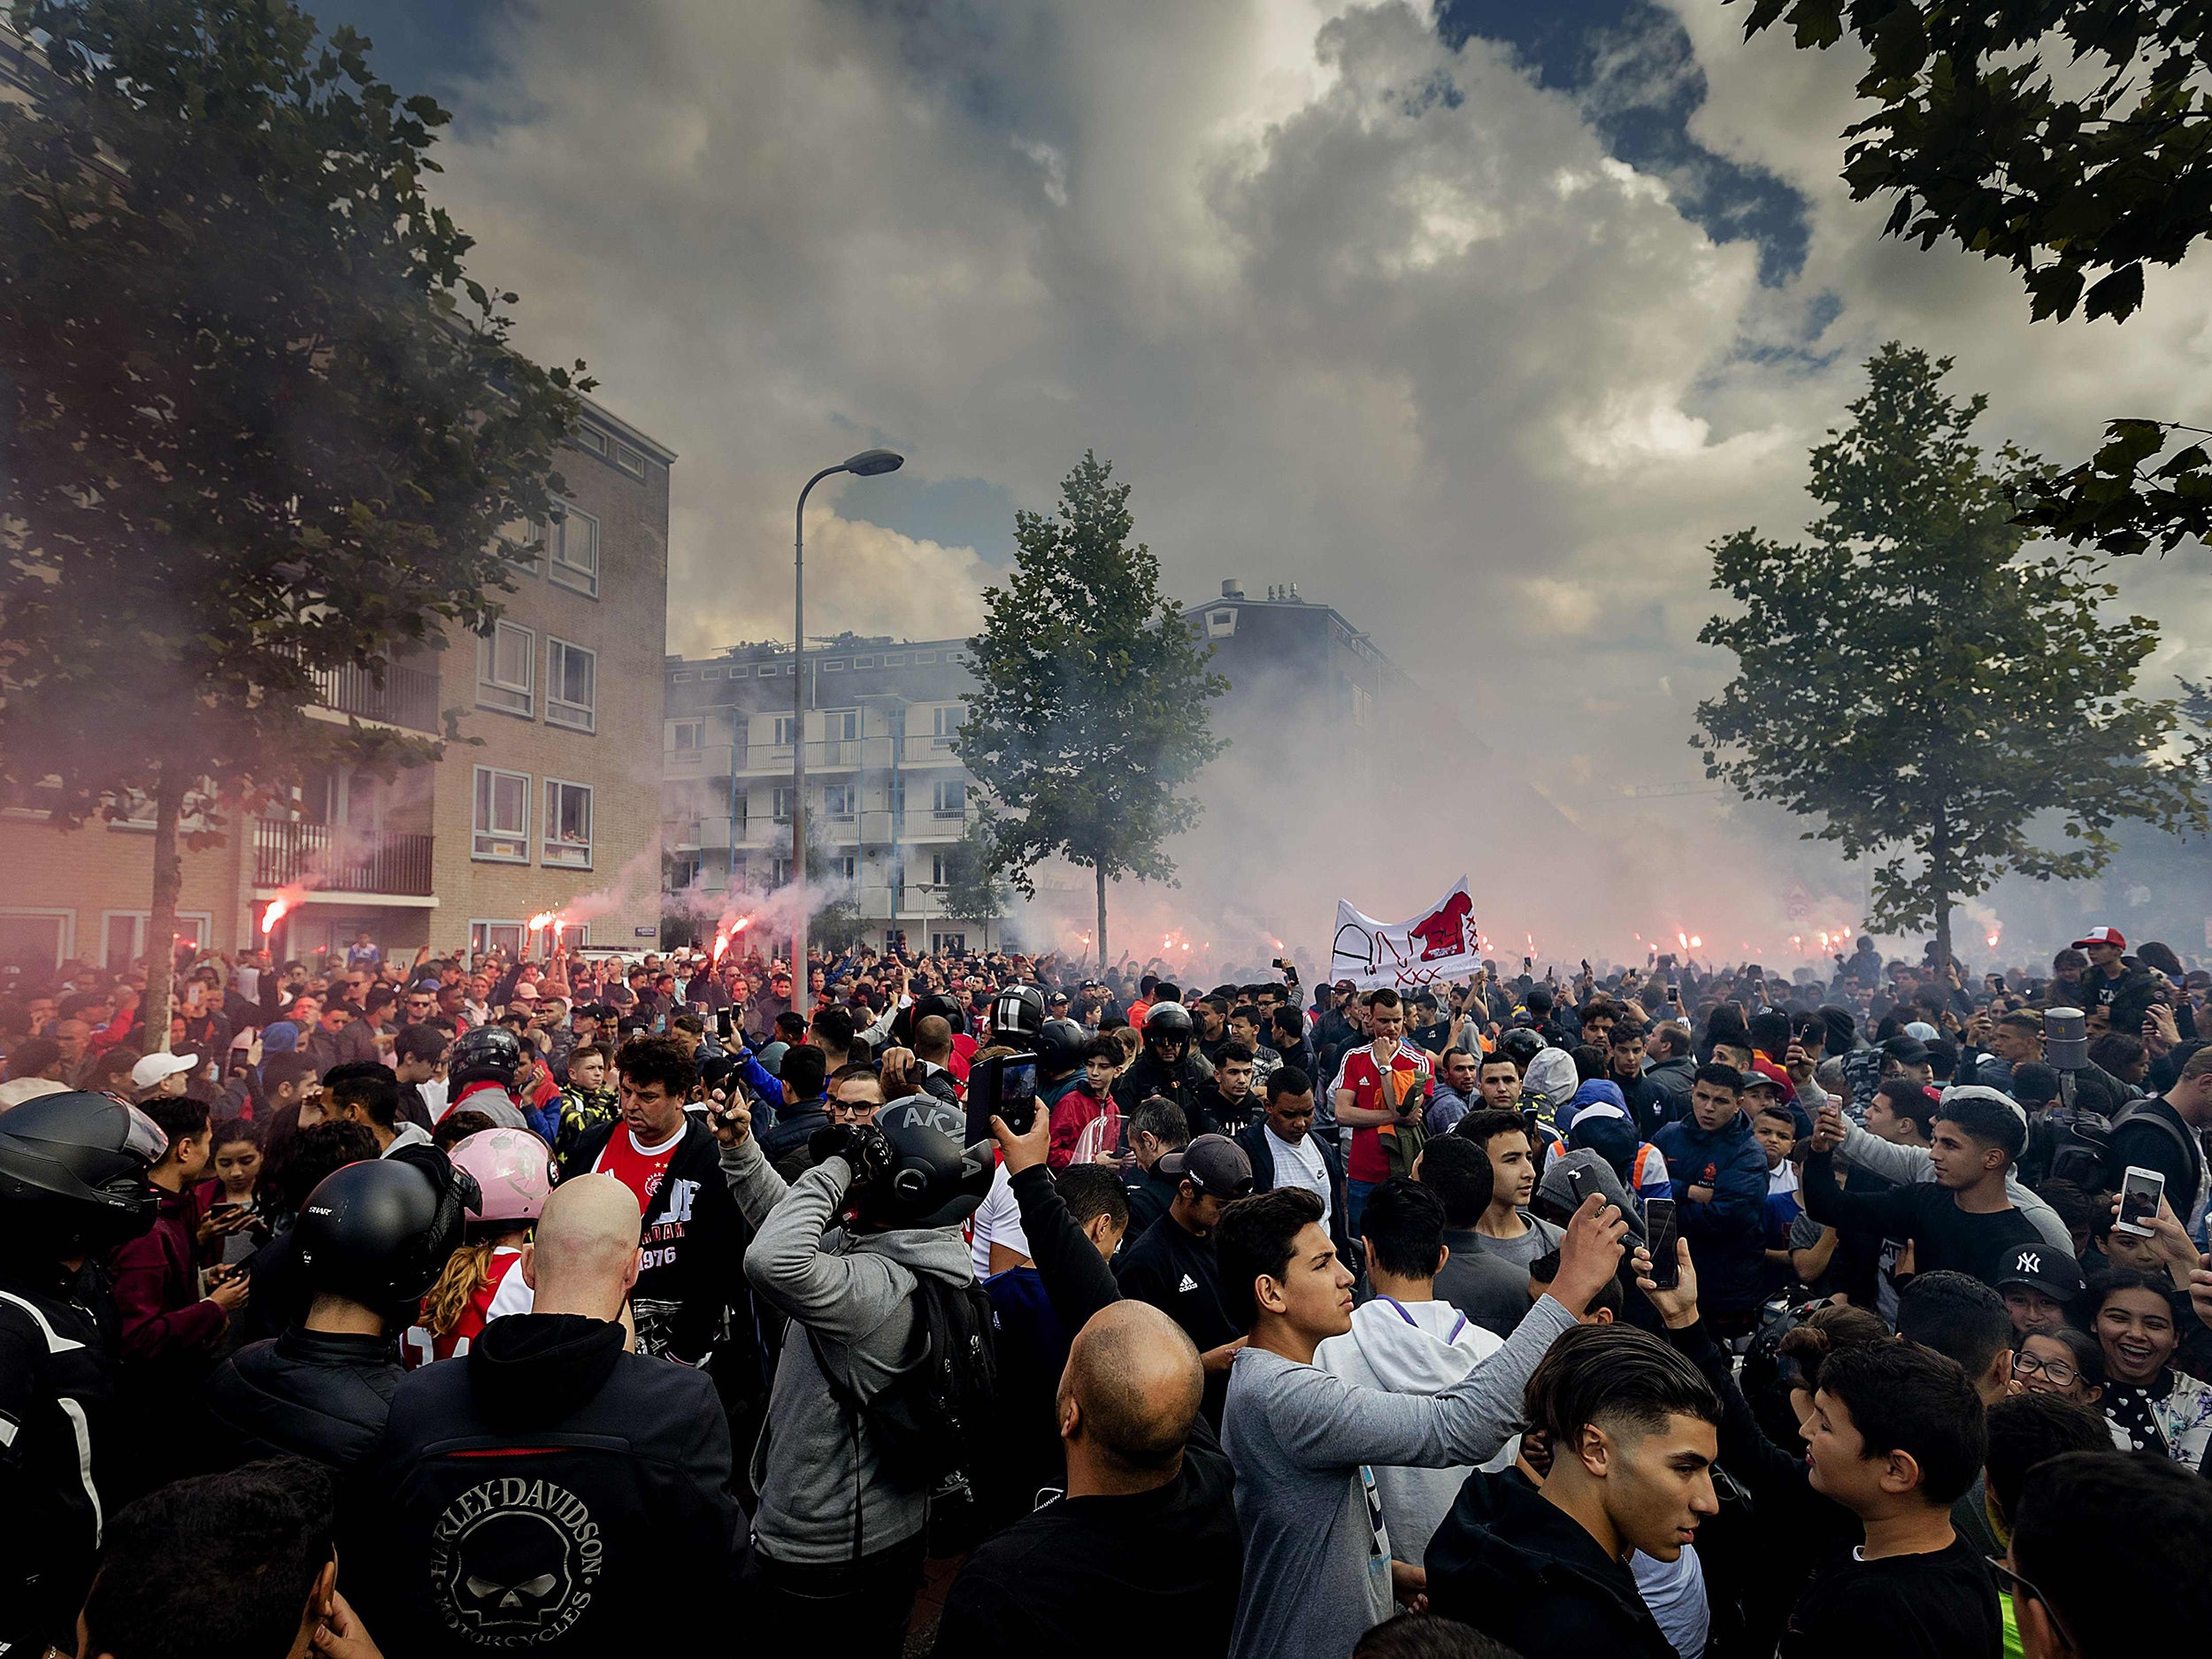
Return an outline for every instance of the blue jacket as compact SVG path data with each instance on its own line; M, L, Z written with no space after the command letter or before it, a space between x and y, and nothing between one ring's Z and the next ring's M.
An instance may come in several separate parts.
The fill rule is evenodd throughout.
M1716 1312L1738 1313L1757 1308L1762 1299L1763 1240L1768 1180L1766 1160L1747 1117L1740 1112L1725 1125L1709 1133L1700 1128L1693 1117L1662 1126L1652 1140L1667 1161L1681 1235L1689 1241L1702 1306ZM1686 1192L1694 1186L1711 1187L1714 1195L1710 1203L1690 1202Z

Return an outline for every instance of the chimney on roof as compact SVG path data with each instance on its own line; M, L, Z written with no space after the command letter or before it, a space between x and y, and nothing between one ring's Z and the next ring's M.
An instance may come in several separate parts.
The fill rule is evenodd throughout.
M1227 579L1221 583L1221 596L1225 599L1242 600L1246 596L1239 579Z
M1286 596L1292 603L1302 603L1296 585L1294 581L1287 587Z

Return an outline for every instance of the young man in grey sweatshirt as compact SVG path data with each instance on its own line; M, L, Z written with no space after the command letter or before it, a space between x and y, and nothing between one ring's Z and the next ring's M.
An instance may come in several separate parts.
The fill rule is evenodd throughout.
M764 1156L741 1100L719 1100L716 1125L726 1182L755 1235L744 1260L753 1289L792 1321L781 1347L764 1426L751 1459L750 1479L759 1495L743 1586L749 1633L767 1651L834 1635L841 1652L865 1659L893 1659L900 1651L923 1560L927 1494L888 1476L865 1429L856 1423L825 1379L825 1363L850 1394L872 1400L910 1363L921 1275L958 1285L973 1283L972 1263L959 1225L987 1192L992 1170L981 1164L965 1178L940 1171L914 1202L891 1197L885 1175L895 1156L902 1171L949 1155L956 1171L961 1150L930 1129L901 1129L895 1148L882 1129L855 1131L795 1182L786 1183ZM907 1141L926 1135L944 1147L910 1147ZM853 1224L838 1225L851 1199Z
M1560 1274L1500 1350L1459 1382L1434 1395L1391 1394L1352 1386L1312 1364L1318 1343L1351 1329L1353 1278L1320 1225L1319 1199L1304 1188L1285 1187L1229 1205L1216 1235L1224 1300L1248 1323L1248 1340L1232 1370L1221 1437L1236 1471L1236 1508L1245 1542L1245 1566L1231 1648L1233 1659L1342 1659L1367 1630L1422 1590L1421 1569L1395 1561L1371 1465L1445 1467L1484 1463L1517 1430L1524 1385L1554 1340L1574 1326L1590 1299L1614 1276L1627 1225L1619 1210L1594 1196L1574 1216L1563 1242Z

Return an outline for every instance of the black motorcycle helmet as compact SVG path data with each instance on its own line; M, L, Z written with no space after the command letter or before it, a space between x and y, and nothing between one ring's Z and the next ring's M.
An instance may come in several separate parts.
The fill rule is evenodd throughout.
M147 1178L167 1148L168 1137L144 1112L111 1095L72 1090L37 1096L0 1116L0 1247L9 1256L48 1258L100 1255L149 1231L156 1217L161 1195Z
M448 1064L449 1087L456 1094L465 1085L481 1080L493 1080L510 1089L515 1087L525 1059L521 1041L513 1031L497 1024L488 1024L466 1031L454 1044Z
M1064 1076L1080 1067L1089 1036L1079 1023L1064 1018L1048 1019L1029 1044L1038 1055L1040 1074L1055 1078Z
M1144 1025L1144 1047L1150 1052L1163 1042L1180 1041L1186 1056L1189 1053L1194 1033L1193 1020L1187 1010L1180 1003L1166 1002L1155 1005L1148 1011Z
M1034 1040L1046 1022L1046 1006L1041 991L1032 984L1020 982L1006 985L991 1003L990 1015L993 1041L1018 1042L1018 1046L1034 1047Z
M896 1228L935 1228L956 1225L972 1215L988 1194L995 1173L989 1142L964 1150L953 1137L918 1124L901 1123L882 1130L894 1156L890 1170L866 1184L855 1197L854 1214L864 1224Z
M453 1168L446 1155L434 1148L411 1147L387 1157L345 1164L321 1181L308 1197L293 1231L296 1250L307 1283L314 1292L334 1294L381 1310L411 1308L427 1292L462 1239L466 1210L481 1207L481 1194L473 1178Z
M1524 1071L1545 1046L1543 1040L1536 1032L1526 1027L1515 1027L1505 1032L1499 1039L1499 1049L1515 1061Z

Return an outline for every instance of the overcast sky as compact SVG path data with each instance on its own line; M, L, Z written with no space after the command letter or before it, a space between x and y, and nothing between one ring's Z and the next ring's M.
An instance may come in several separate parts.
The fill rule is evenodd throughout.
M1695 779L1691 710L1732 666L1698 647L1712 536L1745 524L1786 533L1806 520L1805 453L1862 386L1862 360L1891 336L1957 357L1956 386L1991 394L1986 434L2074 459L2108 417L2146 413L2212 424L2212 263L2153 275L2145 310L2130 324L2035 324L2008 271L1878 237L1888 204L1852 204L1836 178L1859 58L1740 38L1744 5L1709 0L1563 0L1336 6L1307 0L541 0L525 8L350 0L319 9L374 35L384 74L456 110L439 193L478 241L475 272L520 293L521 344L543 359L588 358L607 405L676 449L670 644L687 652L787 633L790 503L809 472L865 443L902 449L905 472L822 494L810 534L810 628L942 634L971 627L1019 506L1048 508L1069 465L1093 447L1133 483L1135 519L1179 598L1284 581L1340 608L1571 811L1626 833L1713 830L1719 801L1632 802L1618 787ZM2212 671L2201 550L2126 566L2128 597L2169 626L2158 674Z

